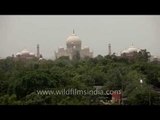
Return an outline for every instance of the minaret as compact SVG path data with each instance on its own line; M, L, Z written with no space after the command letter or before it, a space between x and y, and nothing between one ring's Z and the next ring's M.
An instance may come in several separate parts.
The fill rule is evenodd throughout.
M40 53L39 48L39 44L37 44L37 58L40 58Z
M111 44L109 42L108 47L108 55L111 55Z
M73 34L75 34L74 28L73 30Z
M55 59L57 59L57 55L56 51L54 51L55 57Z

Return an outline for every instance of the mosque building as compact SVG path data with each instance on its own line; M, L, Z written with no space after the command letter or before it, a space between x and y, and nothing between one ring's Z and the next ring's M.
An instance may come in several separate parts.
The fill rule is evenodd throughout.
M127 57L128 58L136 56L134 55L136 54L142 50L144 49L137 48L133 46L133 43L129 48L122 51L121 54L122 57Z
M38 43L37 48L37 52L36 56L35 54L36 53L30 52L26 49L25 49L21 51L16 53L16 57L14 58L19 59L28 59L26 60L31 59L38 58L39 60L42 59L42 55L40 54L39 45Z
M150 52L149 52L145 49L138 48L133 46L133 43L129 48L122 51L120 57L122 58L126 58L132 60L136 58L137 58L137 54L139 56L140 55L144 55L145 58L146 54L149 58L149 60L151 56Z
M66 49L62 47L59 47L57 53L55 50L55 57L56 59L62 57L62 56L66 56L69 57L70 60L73 60L75 58L82 59L87 58L91 58L93 57L93 53L94 52L90 51L89 47L85 47L83 48L81 47L82 43L82 42L79 37L79 36L76 35L73 29L73 33L66 39Z

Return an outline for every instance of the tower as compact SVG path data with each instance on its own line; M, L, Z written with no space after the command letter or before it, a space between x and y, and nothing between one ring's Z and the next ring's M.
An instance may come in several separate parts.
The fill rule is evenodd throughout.
M40 53L39 48L39 44L37 44L37 58L40 58Z
M111 55L111 44L109 42L108 47L108 55Z
M57 55L56 51L54 51L55 57L55 59L57 59Z

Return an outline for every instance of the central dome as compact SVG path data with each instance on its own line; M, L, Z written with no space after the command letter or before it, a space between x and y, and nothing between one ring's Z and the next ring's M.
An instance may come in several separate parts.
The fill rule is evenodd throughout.
M72 35L68 37L66 41L68 45L69 44L76 44L81 43L81 41L79 37L77 35L73 34Z
M72 35L69 36L66 41L67 44L72 46L73 45L77 45L81 44L81 41L79 37L75 34L74 29Z

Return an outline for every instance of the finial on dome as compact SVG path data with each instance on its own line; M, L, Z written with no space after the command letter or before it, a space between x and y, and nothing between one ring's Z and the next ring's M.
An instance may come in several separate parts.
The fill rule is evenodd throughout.
M133 46L133 41L131 45Z

